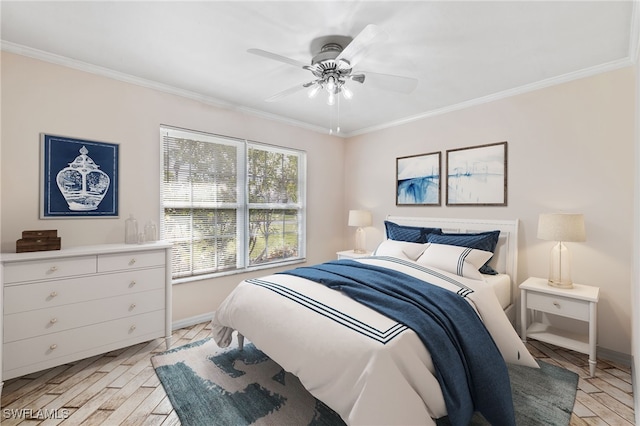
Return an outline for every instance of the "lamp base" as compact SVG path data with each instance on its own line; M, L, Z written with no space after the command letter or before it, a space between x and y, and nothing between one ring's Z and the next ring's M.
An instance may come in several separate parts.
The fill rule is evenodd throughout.
M571 281L565 282L560 281L556 281L549 279L548 281L548 285L553 287L565 289L571 289L574 287L572 282Z
M361 254L366 252L366 235L364 230L362 227L358 227L356 231L355 244L355 246L354 253L358 253Z
M552 249L550 255L550 266L548 278L548 285L557 288L569 289L573 288L573 285L571 275L571 257L570 253L566 247L562 242L558 242Z

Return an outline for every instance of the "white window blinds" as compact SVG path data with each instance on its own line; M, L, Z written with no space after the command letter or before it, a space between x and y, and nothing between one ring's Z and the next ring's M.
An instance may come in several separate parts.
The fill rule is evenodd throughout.
M161 133L163 178L162 183L162 210L161 237L174 243L172 265L174 279L212 274L238 272L254 267L304 258L305 228L304 218L305 152L271 146L248 141L162 126Z

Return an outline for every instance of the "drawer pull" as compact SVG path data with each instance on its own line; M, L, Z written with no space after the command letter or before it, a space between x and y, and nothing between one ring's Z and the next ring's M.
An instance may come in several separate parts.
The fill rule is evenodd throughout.
M58 294L56 291L52 291L50 294L50 298L53 298L59 295Z
M57 348L57 344L53 344L51 345L50 345L49 349L53 351L54 350Z
M132 280L129 285L129 287L132 287L136 285L136 281L134 280Z
M129 331L132 332L136 329L136 326L135 325L131 325Z
M561 307L560 303L556 301L554 301L553 304L556 308L560 309Z
M134 265L136 262L136 260L137 259L133 258L129 261L129 265Z
M57 271L58 270L57 266L52 266L51 268L50 266L49 272L52 273Z
M136 304L134 303L133 302L130 306L130 310L132 310L136 308Z
M50 321L51 324L53 324L57 323L58 319L56 318L52 318Z

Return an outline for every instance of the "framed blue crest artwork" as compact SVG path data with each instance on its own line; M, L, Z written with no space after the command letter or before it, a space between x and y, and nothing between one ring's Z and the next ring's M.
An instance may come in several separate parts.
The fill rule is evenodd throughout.
M440 199L441 187L440 182L441 152L430 153L396 158L396 205L401 206L414 206L418 205L427 206L439 206L441 202Z
M117 144L65 137L46 134L41 134L41 201L40 218L66 218L99 217L118 218L118 173L119 145Z
M447 163L446 206L507 206L507 142L495 143L450 150L446 151Z

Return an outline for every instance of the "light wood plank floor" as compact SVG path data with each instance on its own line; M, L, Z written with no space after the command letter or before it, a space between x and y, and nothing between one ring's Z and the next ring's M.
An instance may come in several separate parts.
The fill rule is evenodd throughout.
M4 387L1 403L2 410L0 421L5 425L181 425L150 363L151 356L166 350L163 338L152 341L7 381ZM538 342L532 341L527 344L533 355L544 361L561 366L575 372L580 376L579 387L570 425L634 425L634 418L631 373L629 368L598 359L596 378L588 378L587 356ZM209 323L204 323L177 330L173 334L172 348L210 336ZM41 421L37 416L48 417Z

